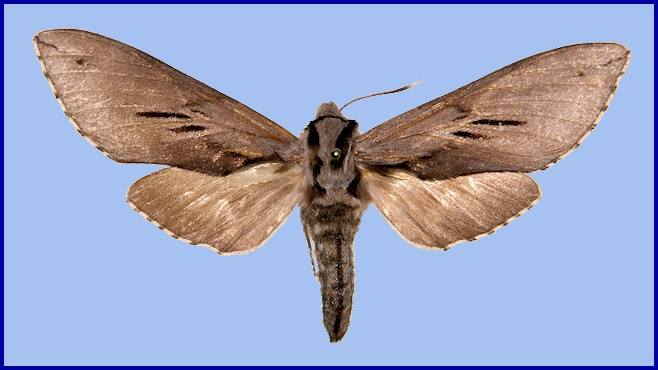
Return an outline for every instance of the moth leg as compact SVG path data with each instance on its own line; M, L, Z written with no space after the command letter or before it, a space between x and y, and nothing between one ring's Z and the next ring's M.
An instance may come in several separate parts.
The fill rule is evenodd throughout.
M309 250L310 260L311 258L311 263L313 271L313 274L316 280L319 282L318 271L316 268L316 261L314 258L313 247L310 240L309 235L307 228L307 224L302 227L304 228L304 232Z

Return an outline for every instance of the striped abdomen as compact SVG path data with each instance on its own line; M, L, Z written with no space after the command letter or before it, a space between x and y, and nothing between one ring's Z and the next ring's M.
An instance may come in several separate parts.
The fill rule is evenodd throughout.
M319 206L301 207L302 219L307 221L308 232L315 245L315 257L318 267L318 277L321 287L323 322L332 342L339 342L345 334L349 326L352 307L352 298L354 293L355 277L354 252L353 242L363 212L358 208L354 208L344 204L337 204L330 206Z

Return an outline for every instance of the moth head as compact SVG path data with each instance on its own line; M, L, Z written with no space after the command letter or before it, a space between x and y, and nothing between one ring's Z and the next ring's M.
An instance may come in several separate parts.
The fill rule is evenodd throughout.
M318 107L315 119L316 120L323 117L336 117L346 119L342 114L340 108L333 102L327 102L323 103Z

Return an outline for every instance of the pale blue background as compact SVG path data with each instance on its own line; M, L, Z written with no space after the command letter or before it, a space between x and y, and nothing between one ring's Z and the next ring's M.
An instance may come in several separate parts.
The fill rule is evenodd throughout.
M61 365L103 364L176 365L273 364L595 365L653 364L653 273L654 31L653 6L30 6L5 6L5 160L4 364ZM345 110L345 116L359 120L362 131L525 57L557 47L581 42L620 41L631 49L634 57L615 97L599 125L578 150L547 171L532 175L542 186L543 198L532 210L489 237L456 246L448 252L417 250L398 237L373 206L366 213L356 241L357 284L351 327L341 344L330 344L321 322L319 285L314 279L297 211L264 247L247 256L219 257L207 249L178 242L142 218L125 203L125 191L136 180L158 168L151 165L117 165L77 134L60 109L42 74L30 39L40 30L62 27L88 29L137 47L255 109L298 136L321 102L332 100L340 104L358 96L399 87L424 78L424 83L407 92L360 101Z

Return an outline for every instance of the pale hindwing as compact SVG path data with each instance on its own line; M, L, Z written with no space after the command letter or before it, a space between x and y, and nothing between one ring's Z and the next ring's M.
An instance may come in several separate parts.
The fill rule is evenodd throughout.
M444 180L422 180L407 171L391 171L386 175L375 172L365 171L363 178L372 201L397 233L408 242L419 248L436 248L446 250L451 246L462 241L470 241L492 233L533 206L541 197L541 192L537 183L527 175L520 173L504 172L475 174Z
M564 47L536 55L517 62L444 96L413 109L374 128L357 139L357 160L363 164L396 166L413 171L423 178L445 179L468 174L492 171L530 172L545 169L574 149L595 126L606 109L630 60L630 51L622 45L610 43L596 43Z
M79 30L53 30L41 32L34 37L34 44L45 75L64 110L78 131L96 147L115 161L130 163L152 163L179 167L210 173L225 174L248 163L285 158L296 138L283 128L242 104L148 55L130 46L97 34Z
M299 200L302 175L300 166L280 163L264 163L250 167L246 167L226 176L220 177L177 168L162 169L139 180L130 187L127 194L127 202L143 216L174 237L196 245L203 245L221 254L242 254L250 252L264 244L285 221Z

